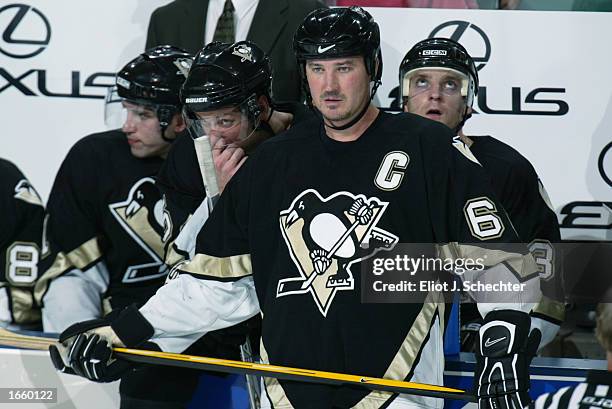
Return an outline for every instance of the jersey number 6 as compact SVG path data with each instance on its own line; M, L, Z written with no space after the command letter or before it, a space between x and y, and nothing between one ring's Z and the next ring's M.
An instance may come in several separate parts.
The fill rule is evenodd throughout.
M495 204L490 200L486 196L468 200L464 208L464 213L468 222L468 225L473 236L481 240L486 240L501 237L504 230L503 222L497 214L497 210Z

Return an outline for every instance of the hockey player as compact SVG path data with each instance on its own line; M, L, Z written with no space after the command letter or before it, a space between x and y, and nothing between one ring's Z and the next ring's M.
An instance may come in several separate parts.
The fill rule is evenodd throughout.
M116 83L126 116L123 128L85 136L73 146L60 167L49 198L47 234L52 253L44 263L36 288L36 297L43 307L43 326L45 331L59 333L75 322L102 318L113 309L120 309L132 304L141 305L164 283L168 270L163 261L165 243L169 236L169 218L163 210L162 198L154 179L177 134L185 129L178 93L192 62L192 56L180 49L170 46L159 46L145 52L126 64L117 74ZM184 372L162 368L133 371L123 378L120 387L122 408L153 407L173 408L185 405L197 383L196 377L190 385L185 379Z
M184 116L188 125L188 132L181 134L172 148L158 175L158 185L164 196L166 205L173 227L166 255L166 263L171 267L194 256L196 236L207 219L211 209L207 200L203 176L199 167L194 140L205 134L211 137L216 174L220 191L259 143L287 127L292 115L273 110L270 92L272 75L270 61L266 54L253 42L241 41L233 44L215 42L204 47L196 56L188 76L181 89ZM239 345L243 343L248 332L259 327L259 318L255 317L248 322L209 333L191 349L196 353L240 360Z
M400 65L400 92L403 110L444 123L455 132L482 165L491 178L493 190L505 209L520 239L528 244L538 263L544 292L552 297L545 297L532 313L533 322L542 332L541 347L553 339L564 317L564 304L552 300L562 295L557 293L560 287L553 286L560 281L555 274L560 258L553 246L561 241L558 222L548 196L531 163L512 147L490 136L466 136L463 130L464 123L472 116L472 105L478 91L478 73L475 63L463 46L451 39L431 38L419 42L408 51ZM474 306L467 304L462 307L462 318L466 321L482 322ZM478 327L467 324L467 328Z
M112 360L109 344L135 346L151 340L165 351L183 351L201 334L247 319L261 311L263 315L261 354L265 363L441 384L443 367L442 338L444 303L437 292L427 292L421 301L400 304L362 303L363 283L371 279L367 269L360 269L374 253L384 258L398 242L433 243L444 258L484 257L487 273L470 275L470 279L500 279L524 283L524 292L490 297L480 306L487 319L481 335L488 340L480 353L477 377L482 384L478 390L483 406L508 407L527 403L528 375L526 371L538 331L529 336L531 299L540 296L535 263L525 248L523 252L504 252L502 242L518 241L504 212L491 191L479 166L452 145L452 133L441 124L410 114L391 115L381 112L370 102L382 75L379 27L365 10L356 7L317 10L308 15L294 36L294 47L311 104L320 112L318 117L291 127L287 132L262 144L228 184L198 238L195 257L179 269L179 276L164 286L140 310L127 309L108 322L82 322L69 328L59 337L66 349L50 348L55 367L99 381L120 369L120 361ZM440 400L335 386L280 381L265 379L266 394L275 408L420 407L443 407Z
M188 124L188 132L179 136L162 167L158 176L158 185L163 194L173 227L166 260L168 265L172 266L185 257L193 256L193 251L195 236L202 226L209 212L207 205L203 178L198 162L194 140L206 133L211 139L217 179L220 192L229 180L259 143L286 128L291 123L292 115L274 110L270 94L270 87L272 74L270 60L256 44L248 41L242 41L232 44L215 42L204 47L197 55L189 75L181 91L181 98L184 105L183 114ZM196 215L185 229L184 224L192 213ZM180 230L182 233L178 243L174 241Z
M0 159L0 212L2 222L0 224L0 326L16 325L30 329L40 329L40 310L34 302L33 293L34 284L38 276L38 262L44 252L42 244L44 209L41 199L36 191L18 168L12 163L4 159Z

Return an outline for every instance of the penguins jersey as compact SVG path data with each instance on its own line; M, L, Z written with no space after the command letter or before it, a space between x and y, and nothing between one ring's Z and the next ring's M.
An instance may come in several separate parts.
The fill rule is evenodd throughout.
M163 262L164 243L171 228L169 218L165 213L162 199L154 180L163 160L159 157L139 159L132 155L125 134L118 129L86 136L73 146L58 171L47 206L48 218L46 231L52 254L43 261L43 271L36 285L35 295L43 307L43 322L46 331L61 331L74 322L100 317L111 309L120 308L133 303L141 304L156 291L166 278L167 268Z
M164 198L164 202L171 219L172 230L167 244L165 260L166 264L171 267L185 259L189 259L194 256L196 236L211 212L211 204L206 200L206 193L193 141L190 135L186 132L178 136L161 167L157 179L157 184ZM275 103L275 111L293 114L292 125L312 117L312 112L300 103L285 102L287 103ZM267 124L262 122L260 126L272 135L273 131Z
M171 221L170 225L172 226L166 248L165 257L166 264L171 267L185 258L189 258L189 249L194 247L195 236L202 226L208 214L208 207L206 207L206 215L200 218L200 214L186 226L186 222L191 219L198 208L206 206L206 193L198 163L193 141L189 134L185 132L178 135L158 173L157 180L157 185L163 196L164 204ZM185 232L181 235L189 238L175 243L176 238L185 226L191 233Z
M473 141L470 150L482 165L491 179L493 191L505 208L520 239L529 244L537 240L557 243L561 241L559 226L557 219L545 189L531 163L512 147L490 136L469 136Z
M546 191L531 163L512 147L490 136L468 136L473 142L469 149L483 166L486 172L490 176L493 190L505 209L520 239L528 244L537 262L540 273L542 291L546 297L537 305L532 314L543 334L541 345L545 345L553 339L565 315L564 303L553 300L562 300L561 280L558 273L561 269L561 258L555 245L561 242L560 230L557 218ZM538 323L541 318L549 323Z
M409 114L381 113L360 138L352 142L338 142L327 137L319 120L307 121L262 144L229 183L197 239L195 258L180 267L180 274L160 289L140 310L156 331L151 340L167 351L181 352L203 333L236 323L262 311L263 319L261 350L262 361L286 366L441 384L443 369L442 333L445 304L440 294L430 290L419 303L362 303L363 263L374 255L384 257L399 243L435 243L441 257L463 258L480 257L485 261L485 276L525 284L523 293L502 293L506 300L483 299L482 310L513 308L529 311L540 295L536 264L524 246L520 252L506 252L501 244L518 241L502 207L498 204L482 169L464 146L453 146L451 131L443 125ZM348 387L337 387L265 379L266 394L274 408L372 407L443 406L436 399L365 391Z
M43 251L41 244L43 229L44 207L38 194L19 169L9 161L0 158L0 213L2 217L0 224L0 323L17 324L34 324L40 322L40 312L33 302L33 287L39 273L37 264Z

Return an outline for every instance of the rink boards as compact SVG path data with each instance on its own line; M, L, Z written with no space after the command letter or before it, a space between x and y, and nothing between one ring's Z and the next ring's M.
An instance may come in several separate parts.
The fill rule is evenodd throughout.
M118 406L118 383L97 384L78 377L59 373L54 369L46 352L15 349L11 348L0 348L0 388L57 388L57 402L37 403L2 403L0 407L10 409L22 409L26 407L33 409L54 408L70 409L75 408L106 409ZM605 361L574 359L536 358L532 365L532 397L547 392L582 381L585 377L586 371L590 369L606 369ZM189 407L201 409L248 409L248 399L244 377L236 375L218 376L202 374L198 388ZM474 358L472 354L459 355L447 357L445 376L445 385L470 390L472 385ZM464 406L463 402L453 402L447 401L445 407L454 409Z

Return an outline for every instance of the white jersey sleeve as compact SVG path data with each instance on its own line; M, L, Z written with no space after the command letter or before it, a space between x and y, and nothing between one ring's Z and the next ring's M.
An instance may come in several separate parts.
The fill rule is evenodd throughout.
M0 325L6 325L11 322L11 317L8 292L6 287L0 287Z
M203 335L211 331L232 326L252 317L260 312L252 276L248 276L238 280L227 282L211 280L202 280L187 274L182 274L160 288L155 295L140 310L141 314L148 320L155 329L154 335L150 340L158 345L165 352L182 352Z
M44 331L51 333L61 333L69 326L75 323L102 317L103 316L102 299L109 285L109 274L105 263L101 261L84 271L75 268L51 281L48 289L43 298L42 318Z

